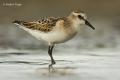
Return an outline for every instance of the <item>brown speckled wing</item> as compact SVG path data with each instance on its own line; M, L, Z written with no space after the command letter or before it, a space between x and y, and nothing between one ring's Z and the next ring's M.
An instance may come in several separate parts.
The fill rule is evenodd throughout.
M42 19L38 21L29 22L21 21L15 21L12 23L16 23L22 25L24 25L22 26L33 30L39 30L45 32L49 32L55 27L56 23L60 18L55 18L51 17L47 19Z

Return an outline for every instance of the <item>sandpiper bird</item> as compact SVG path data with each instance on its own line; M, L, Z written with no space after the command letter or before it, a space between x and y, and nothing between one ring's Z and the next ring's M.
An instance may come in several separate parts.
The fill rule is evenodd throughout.
M31 35L35 37L39 40L42 39L47 42L49 46L48 49L48 53L51 59L51 65L50 63L49 67L53 67L51 66L56 63L54 59L53 60L52 51L53 49L55 44L63 43L69 40L74 37L77 33L79 29L77 28L81 27L81 24L85 24L92 28L93 30L95 29L87 20L86 21L87 17L84 12L78 11L79 10L71 12L68 16L64 17L57 17L59 18L54 17L50 17L47 19L42 19L38 21L27 22L25 21L16 20L12 23L18 24L16 25L19 25L20 28L26 31L31 34Z

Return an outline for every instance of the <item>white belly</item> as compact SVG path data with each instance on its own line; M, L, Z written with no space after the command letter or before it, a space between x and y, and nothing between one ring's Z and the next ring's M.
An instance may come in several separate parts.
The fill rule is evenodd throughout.
M33 32L29 32L38 39L42 39L46 41L51 43L55 43L64 42L66 38L64 33L62 32L52 32L52 31L47 33L36 31L31 31Z
M32 30L27 28L21 27L23 29L29 33L33 36L37 38L38 40L42 39L48 42L48 43L52 43L57 44L58 43L62 43L72 38L75 34L71 35L69 35L62 31L54 30L56 31L46 32L47 33L35 30Z

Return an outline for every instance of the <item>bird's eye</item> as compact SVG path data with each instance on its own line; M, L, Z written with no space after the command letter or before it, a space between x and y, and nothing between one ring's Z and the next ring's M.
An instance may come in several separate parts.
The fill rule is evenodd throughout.
M85 19L80 15L77 16L81 19Z

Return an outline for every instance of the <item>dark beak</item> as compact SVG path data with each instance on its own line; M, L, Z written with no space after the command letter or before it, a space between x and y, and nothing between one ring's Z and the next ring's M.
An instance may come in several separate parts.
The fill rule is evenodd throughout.
M80 15L78 15L79 18L85 21L85 24L92 28L94 30L96 29L85 19Z
M86 20L84 20L86 25L87 25L93 29L94 30L96 29Z

